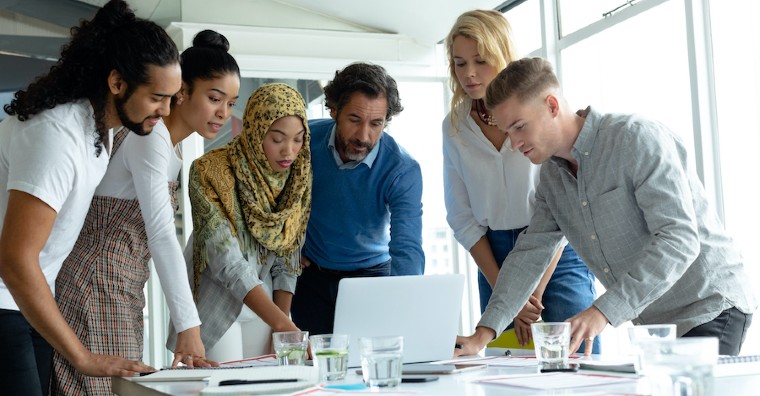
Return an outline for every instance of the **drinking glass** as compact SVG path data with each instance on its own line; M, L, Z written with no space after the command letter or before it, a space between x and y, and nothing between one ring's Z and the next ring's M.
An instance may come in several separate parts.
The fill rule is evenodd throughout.
M272 334L273 338L273 344L275 351L278 364L282 366L287 365L305 365L307 355L308 337L308 331L290 331L288 332L275 332Z
M650 381L653 395L672 396L706 396L713 395L713 370L719 357L718 339L714 337L684 337L675 339L656 342L647 346L646 352L641 355L641 371Z
M319 371L320 381L328 381L341 380L346 377L347 372L349 336L345 334L325 334L323 335L316 335L309 337L311 350L315 365Z
M642 354L645 354L648 348L656 348L655 343L665 341L676 339L676 325L672 324L655 324L651 325L639 325L628 328L629 339L635 355L634 364L637 373L641 372L641 364Z
M373 388L378 387L394 387L400 384L401 378L401 372L403 345L403 336L385 336L383 337L365 337L359 338L362 372L364 383L368 386Z
M541 369L559 369L567 367L569 358L570 336L570 323L566 322L538 322L531 324L531 329L533 336L535 352Z

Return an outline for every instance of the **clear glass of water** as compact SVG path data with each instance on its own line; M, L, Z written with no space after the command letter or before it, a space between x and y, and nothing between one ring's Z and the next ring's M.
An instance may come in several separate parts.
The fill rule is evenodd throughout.
M647 377L652 387L651 391L652 395L671 395L706 396L713 395L713 370L719 357L718 339L714 337L686 337L656 342L647 345L646 352L641 355L641 373Z
M275 351L278 364L282 366L287 365L305 365L307 356L308 338L308 331L291 331L287 332L273 332L273 344Z
M568 366L570 340L570 323L566 322L539 322L531 324L531 329L533 337L536 356L541 369L557 369L564 368Z
M327 334L323 335L316 335L309 337L311 351L315 364L319 371L320 381L330 381L341 380L346 377L347 371L349 340L349 336L345 334Z
M656 342L668 341L676 339L676 324L654 324L652 325L639 325L628 328L629 339L635 356L634 365L637 373L641 373L641 363L642 355L646 353L648 348L657 348Z
M403 336L384 336L382 337L365 337L359 338L361 360L363 380L366 385L373 388L382 387L396 387L401 381L401 373L403 346Z

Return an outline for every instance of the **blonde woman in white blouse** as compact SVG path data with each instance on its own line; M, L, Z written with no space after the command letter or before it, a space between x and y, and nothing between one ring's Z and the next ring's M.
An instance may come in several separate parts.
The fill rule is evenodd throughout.
M519 152L511 151L507 136L497 128L492 116L483 103L487 85L516 56L510 37L510 26L502 14L495 11L475 10L464 13L457 19L446 40L449 61L450 83L453 93L451 111L442 122L445 196L447 220L458 242L469 251L479 268L479 284L481 312L485 310L504 258L512 249L520 233L529 224L533 209L535 187L538 183L540 166L534 165ZM529 300L513 322L520 344L530 342L530 324L540 317L545 321L563 321L589 307L595 299L594 277L568 244L563 251L559 251ZM599 341L595 340L594 352L599 353Z

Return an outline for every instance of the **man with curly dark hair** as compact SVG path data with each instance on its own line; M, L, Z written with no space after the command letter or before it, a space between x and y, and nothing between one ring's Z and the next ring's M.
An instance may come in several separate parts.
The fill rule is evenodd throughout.
M161 117L169 113L171 97L181 88L181 74L177 48L165 32L154 23L137 18L124 1L114 0L103 6L91 20L71 29L71 40L63 47L60 59L48 72L17 93L11 103L4 108L9 115L0 125L0 219L3 223L0 239L0 348L5 353L0 363L0 383L8 394L40 395L48 393L52 348L59 352L82 374L94 376L125 376L153 370L142 363L113 356L93 354L78 339L59 312L54 297L54 284L62 263L71 250L79 234L95 189L103 177L109 161L113 131L123 126L140 135L149 134Z
M310 120L313 179L312 209L301 259L303 271L297 282L292 304L292 315L296 326L313 334L332 333L338 284L342 278L355 277L423 274L425 261L421 245L422 178L419 164L384 130L390 120L402 111L396 82L381 66L365 63L354 63L336 73L334 79L324 88L326 105L330 112L331 119Z

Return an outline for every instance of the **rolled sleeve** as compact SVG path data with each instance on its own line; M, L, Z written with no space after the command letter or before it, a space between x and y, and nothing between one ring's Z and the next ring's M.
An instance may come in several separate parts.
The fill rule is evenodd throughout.
M276 257L271 271L273 290L279 290L295 294L297 275L289 271L286 261L284 257ZM293 260L300 261L300 255L296 252L288 259Z

